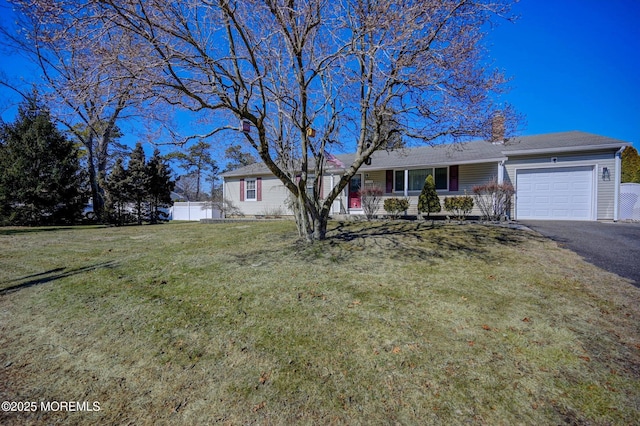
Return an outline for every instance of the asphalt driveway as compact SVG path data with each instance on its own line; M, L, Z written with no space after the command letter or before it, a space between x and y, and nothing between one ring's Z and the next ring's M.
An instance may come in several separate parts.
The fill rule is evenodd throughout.
M630 223L559 221L524 221L520 223L555 241L560 245L573 251L580 255L587 261L601 268L632 280L636 286L640 288L640 223Z

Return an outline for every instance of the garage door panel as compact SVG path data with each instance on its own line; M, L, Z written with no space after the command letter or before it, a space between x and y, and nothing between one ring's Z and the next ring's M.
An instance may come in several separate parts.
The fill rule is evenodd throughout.
M577 220L592 220L593 202L593 167L560 168L531 170L523 170L517 171L516 182L516 215L517 219L554 219Z
M547 191L550 189L550 185L547 183L538 183L534 185L534 189L537 191Z

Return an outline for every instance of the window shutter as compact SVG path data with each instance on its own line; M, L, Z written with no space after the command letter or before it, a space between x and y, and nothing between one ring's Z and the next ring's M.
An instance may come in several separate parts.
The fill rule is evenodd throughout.
M458 191L458 185L459 167L458 165L454 165L449 167L449 191Z
M245 201L245 179L240 179L240 202Z
M257 177L256 180L256 200L258 201L262 201L262 179L261 177Z
M386 193L390 194L391 193L393 192L393 178L394 174L393 170L386 170Z

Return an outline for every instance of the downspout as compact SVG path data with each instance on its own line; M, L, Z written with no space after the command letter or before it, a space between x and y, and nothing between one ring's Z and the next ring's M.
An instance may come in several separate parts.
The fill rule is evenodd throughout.
M220 216L221 218L225 218L226 217L225 212L225 208L226 192L225 194L226 188L226 181L223 177L222 187L223 197L221 204L221 209ZM213 210L212 213L213 215Z
M502 185L504 182L504 170L505 160L503 160L498 163L498 171L497 180L499 185ZM511 217L511 212L509 208L509 211L506 211L506 215L510 221ZM495 204L495 199L494 202Z
M332 191L335 186L334 174L332 173L330 176L330 191ZM335 199L332 203L330 212L331 212L332 215L335 214ZM339 196L341 196L340 194Z
M613 220L618 222L619 218L619 199L621 179L621 157L622 153L626 148L626 146L622 146L615 154L615 178L614 201L614 216Z
M504 181L504 170L505 160L503 160L498 163L498 184L502 184Z

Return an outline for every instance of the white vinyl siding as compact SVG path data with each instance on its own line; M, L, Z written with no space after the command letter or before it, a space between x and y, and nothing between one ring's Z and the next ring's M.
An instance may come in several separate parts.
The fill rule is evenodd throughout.
M492 179L497 178L498 172L498 162L493 162L491 163L471 164L459 165L459 189L458 193L464 193L465 191L469 195L473 195L473 187L475 186L484 184L490 182Z
M516 171L524 169L591 166L595 170L593 194L595 206L594 220L614 220L615 181L620 178L615 175L615 149L606 151L596 151L579 154L573 153L546 155L510 157L506 163L505 172L505 181L516 185ZM609 175L603 178L602 173L603 166L608 169ZM515 202L513 205L512 215L515 215ZM555 158L556 162L551 161Z
M224 196L236 207L241 211L243 215L250 216L261 215L280 210L286 215L291 215L292 213L287 206L287 197L289 192L281 181L274 176L264 176L262 179L262 187L261 191L262 197L261 201L252 200L248 201L240 201L240 177L230 177L225 179L224 186ZM246 196L247 180L256 178L245 178L245 198Z

